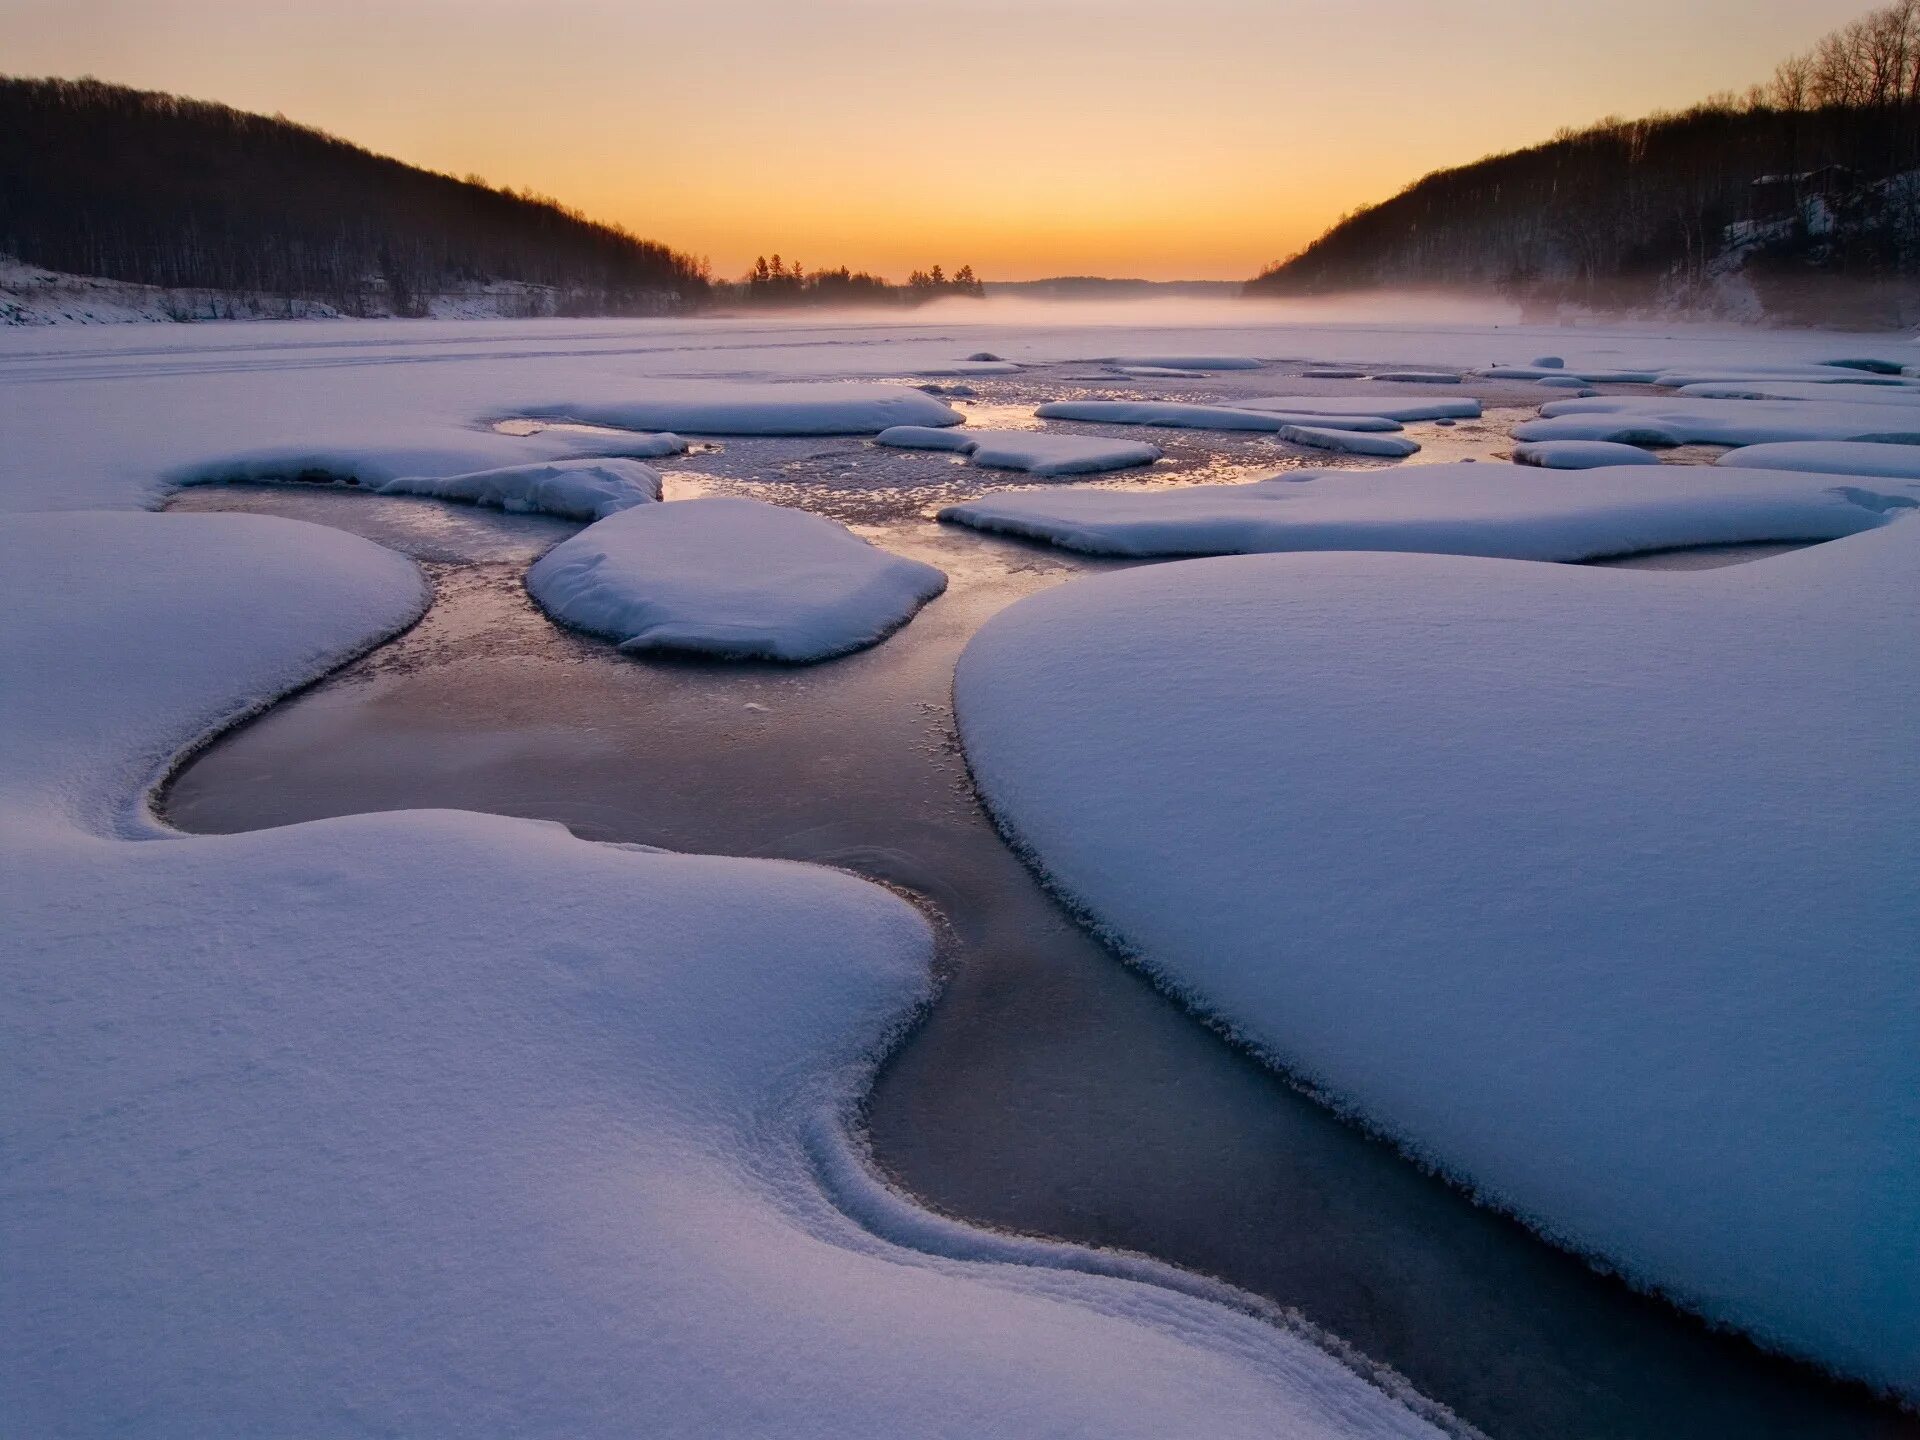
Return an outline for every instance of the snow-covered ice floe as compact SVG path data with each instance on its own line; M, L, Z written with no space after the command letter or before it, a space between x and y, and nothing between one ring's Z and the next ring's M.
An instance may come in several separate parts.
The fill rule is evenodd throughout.
M413 620L428 596L412 563L340 531L266 517L63 513L0 520L0 673L32 682L10 687L0 757L0 965L9 1039L0 1056L0 1221L8 1258L0 1298L0 1412L18 1435L629 1435L954 1436L1029 1434L1432 1437L1434 1429L1273 1316L1260 1319L1220 1287L1137 1260L975 1232L913 1208L873 1180L843 1125L877 1057L929 996L932 935L916 911L880 888L823 868L585 843L553 824L439 810L370 814L225 836L181 836L149 817L143 795L177 756L233 720Z
M527 573L527 590L551 615L572 627L608 637L629 653L677 649L726 657L811 662L847 653L881 641L945 588L947 578L938 568L879 549L829 518L743 498L716 497L651 506L603 519L548 551Z
M1720 1323L1857 1379L1920 1398L1920 982L1920 750L1912 742L1920 673L1920 519L1900 519L1851 538L1753 564L1685 575L1381 554L1240 557L1151 567L1076 582L1015 603L974 636L955 678L959 728L976 782L1004 830L1122 952L1342 1108L1548 1236ZM1606 471L1550 483L1574 491Z
M716 381L647 381L636 384L626 399L608 402L560 402L520 407L518 414L531 419L564 420L650 431L660 430L698 434L751 436L873 434L897 424L948 425L962 423L961 414L914 387L882 384L823 382L759 383Z
M250 452L182 466L166 477L170 486L233 483L302 483L348 485L384 495L420 495L494 507L514 512L537 512L591 521L661 497L660 474L636 460L621 458L562 459L473 469L476 458L498 458L497 446L423 448L374 446L292 446Z
M1828 540L1876 527L1920 498L1920 483L1869 483L1862 477L1692 466L1621 467L1586 470L1577 477L1550 475L1530 466L1455 462L1369 471L1307 471L1246 484L1141 491L1075 486L993 493L940 511L940 519L1052 543L1081 552L1130 556L1209 555L1308 550L1384 550L1564 561L1699 545Z
M1034 410L1039 418L1179 428L1276 432L1289 424L1300 423L1367 431L1393 431L1402 428L1397 420L1363 413L1319 414L1305 410L1293 413L1280 413L1247 407L1178 402L1085 400L1047 402Z
M1316 425L1289 424L1277 432L1277 439L1310 448L1371 456L1402 458L1418 452L1421 448L1418 442L1404 436L1388 434L1375 434Z
M1375 417L1404 422L1448 418L1478 418L1482 413L1480 401L1469 398L1390 399L1372 396L1332 396L1286 395L1236 400L1235 405L1245 409L1320 417L1310 423L1331 424L1327 417Z
M1226 371L1260 369L1266 362L1253 357L1216 354L1189 354L1185 355L1152 355L1107 357L1107 363L1119 367L1159 370L1198 371Z
M1370 378L1378 382L1441 384L1459 384L1463 379L1458 373L1426 370L1387 370L1373 373Z
M1841 441L1772 443L1746 446L1727 451L1715 460L1715 465L1874 477L1920 479L1920 446Z
M977 360L970 359L941 365L916 368L911 373L916 376L932 378L1003 375L1020 373L1023 367L1017 363L1000 359L988 360Z
M1643 397L1599 397L1556 401L1542 407L1542 418L1522 423L1513 431L1516 440L1604 440L1663 448L1692 443L1743 445L1781 441L1872 440L1894 443L1920 443L1920 407L1809 400L1746 400Z
M1366 372L1362 369L1342 367L1316 367L1307 369L1302 372L1302 378L1315 379L1350 379L1365 378Z
M1023 470L1042 476L1103 472L1149 464L1161 457L1161 451L1151 444L1045 431L944 428L901 426L882 431L875 439L877 443L893 447L928 449L967 454L975 466Z
M1911 410L1920 410L1920 387L1881 381L1864 375L1851 377L1855 383L1813 382L1802 380L1728 380L1691 382L1678 387L1677 394L1688 398L1765 400L1776 399L1904 406Z
M1181 378L1190 379L1205 378L1210 372L1193 369L1183 369L1165 366L1117 364L1112 367L1116 372L1135 378Z
M1616 442L1564 440L1522 443L1515 446L1512 459L1517 464L1553 469L1587 469L1620 465L1659 465L1661 461L1646 450Z
M1563 382L1572 379L1591 384L1605 383L1620 384L1653 384L1658 377L1658 371L1645 369L1638 370L1626 369L1548 366L1536 362L1528 366L1493 366L1480 369L1473 373L1483 378Z

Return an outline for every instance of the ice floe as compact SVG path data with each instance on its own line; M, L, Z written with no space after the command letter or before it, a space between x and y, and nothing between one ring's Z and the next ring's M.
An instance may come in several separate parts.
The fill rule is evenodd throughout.
M1903 406L1920 412L1920 387L1891 384L1756 380L1691 382L1678 387L1677 393L1684 398L1765 400L1776 399L1809 400L1825 403L1841 402Z
M940 366L918 367L912 372L915 376L932 378L1001 375L1020 373L1024 367L1016 363L999 359L983 361L972 359Z
M1516 464L1552 469L1587 469L1620 465L1656 465L1661 463L1657 457L1640 448L1615 442L1576 441L1547 441L1517 444L1512 453Z
M1920 446L1839 441L1769 443L1740 447L1727 451L1716 459L1715 465L1871 477L1920 479Z
M1311 425L1289 424L1277 432L1277 439L1310 448L1370 456L1401 458L1417 453L1421 448L1418 442L1400 435L1370 433Z
M18 1434L263 1435L785 1435L997 1434L1432 1436L1427 1424L1283 1325L1227 1303L1231 1293L1146 1262L991 1236L912 1209L869 1175L842 1125L876 1057L928 996L932 938L915 910L881 889L822 868L584 843L554 824L440 810L361 815L228 836L180 836L146 815L142 793L183 749L414 618L427 593L413 564L340 531L263 517L59 514L0 521L0 672L33 681L9 690L0 755L0 964L9 1040L0 1056L0 1222L9 1258L0 1297L0 1409Z
M1297 422L1325 427L1386 432L1402 428L1397 420L1365 413L1319 414L1306 410L1290 413L1278 413L1246 407L1177 402L1088 400L1047 402L1034 410L1039 418L1178 428L1275 432Z
M1189 371L1225 371L1258 369L1264 367L1265 362L1252 357L1215 354L1191 354L1187 355L1146 355L1109 357L1107 363L1120 367L1132 367Z
M1920 1394L1920 1062L1916 938L1920 936L1920 751L1911 743L1920 676L1920 519L1753 564L1680 575L1406 555L1258 556L1148 567L1077 582L1016 603L976 634L957 668L957 715L971 770L999 822L1064 895L1138 964L1348 1111L1559 1242L1771 1346L1913 1398ZM1551 484L1574 492L1605 471Z
M1552 380L1558 382L1572 379L1591 384L1605 383L1622 384L1653 384L1659 376L1656 370L1574 367L1547 367L1536 364L1529 366L1493 366L1480 369L1474 373L1483 378L1543 381Z
M1451 372L1420 370L1387 370L1373 373L1370 378L1378 382L1439 384L1460 384L1462 379L1461 375Z
M1365 370L1342 367L1316 367L1307 369L1302 372L1302 378L1315 379L1353 379L1364 378L1366 374Z
M1743 445L1782 441L1869 440L1897 443L1920 443L1920 408L1813 400L1729 400L1644 397L1599 397L1556 401L1542 407L1542 418L1522 423L1512 432L1519 441L1579 439L1668 447L1691 443Z
M1319 470L1238 485L1208 485L1142 492L1078 486L998 492L946 508L939 518L984 530L1010 533L1089 553L1123 555L1212 555L1274 551L1384 550L1564 561L1688 546L1838 538L1879 526L1893 513L1920 500L1920 483L1864 484L1863 477L1789 475L1785 472L1696 466L1622 467L1587 470L1575 479L1524 466L1459 462L1367 471Z
M1209 372L1195 369L1182 369L1164 366L1136 365L1116 365L1112 367L1119 373L1136 378L1181 378L1190 379L1205 378Z
M1390 399L1372 396L1334 396L1286 395L1235 400L1235 405L1241 408L1324 417L1314 423L1327 423L1325 416L1369 416L1401 421L1416 421L1443 418L1477 418L1482 414L1480 401L1469 398Z
M961 423L963 416L924 392L908 386L828 382L762 383L715 381L648 381L634 384L627 397L616 401L555 402L521 407L517 413L532 419L566 420L638 430L752 436L870 434L897 424L946 425Z
M672 650L793 662L818 661L872 645L906 622L925 602L945 590L946 576L935 567L878 549L834 521L807 512L742 498L718 497L643 507L602 520L549 550L527 573L527 590L556 620L608 638L629 652Z
M998 430L902 426L889 428L875 437L877 443L893 447L929 449L966 454L976 466L1023 470L1042 476L1093 473L1150 464L1161 457L1161 450L1147 443L1037 430Z

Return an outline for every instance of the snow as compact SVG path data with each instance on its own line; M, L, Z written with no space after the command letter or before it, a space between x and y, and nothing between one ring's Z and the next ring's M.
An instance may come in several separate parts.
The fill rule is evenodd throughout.
M1441 384L1461 384L1461 376L1450 372L1415 370L1389 370L1374 373L1370 379L1378 382Z
M1316 367L1302 371L1302 378L1313 379L1351 379L1364 378L1365 374L1364 370L1342 367Z
M1562 382L1571 379L1588 383L1653 384L1658 377L1659 371L1651 369L1581 368L1548 367L1537 364L1529 366L1493 366L1480 369L1473 373L1483 378Z
M1541 1232L1723 1324L1858 1379L1920 1397L1920 1147L1920 992L1913 970L1920 925L1920 761L1911 730L1920 680L1920 520L1902 519L1849 539L1748 565L1678 575L1384 554L1241 557L1132 569L1022 599L977 633L957 668L956 709L970 768L998 821L1058 888L1143 968L1333 1101Z
M527 573L527 590L556 620L611 639L629 653L669 650L794 662L819 661L878 643L946 587L945 574L931 566L882 551L826 517L752 500L724 497L673 502L622 512L587 528L548 551Z
M943 509L939 518L975 528L1023 536L1090 553L1134 556L1199 555L1311 550L1382 550L1563 561L1689 546L1839 538L1878 526L1920 499L1920 484L1861 485L1859 477L1708 467L1613 467L1583 471L1576 479L1525 466L1458 462L1369 471L1309 470L1242 485L1204 485L1137 493L1083 485L999 492Z
M478 458L500 454L498 445L428 449L378 446L293 446L247 453L181 467L167 478L171 486L230 483L310 483L358 486L383 495L424 495L521 512L538 512L591 521L661 496L661 479L657 472L633 459L585 458L471 469Z
M1209 372L1200 370L1180 369L1164 366L1134 365L1117 365L1113 367L1119 373L1135 378L1184 378L1188 379L1205 378Z
M555 450L556 458L584 457L657 458L683 453L689 448L686 439L672 433L610 430L574 424L524 421L528 434L541 440Z
M1403 436L1372 434L1307 425L1289 424L1278 432L1278 439L1311 448L1362 455L1401 458L1417 453L1421 448L1419 443Z
M1552 469L1585 469L1622 465L1656 465L1661 463L1658 458L1634 446L1602 441L1543 441L1516 445L1513 454L1514 463Z
M1574 390L1584 394L1594 393L1587 387L1587 382L1578 377L1565 375L1549 375L1538 378L1537 384L1550 388Z
M873 434L896 424L948 425L961 423L960 414L922 391L904 386L839 383L752 384L733 381L651 382L630 387L626 398L608 402L555 402L522 407L519 413L533 419L566 420L641 430L661 430L714 435L814 435Z
M1265 361L1245 356L1217 354L1107 356L1108 363L1118 367L1186 371L1223 371L1246 370L1263 368Z
M1777 441L1856 440L1920 443L1920 408L1910 412L1898 406L1812 400L1731 400L1654 397L1598 397L1555 401L1541 408L1543 418L1519 424L1512 433L1518 440L1599 440L1653 446L1674 446L1690 443L1745 445Z
M915 376L933 378L1002 375L1020 373L1024 367L1016 363L1003 360L969 360L942 365L917 368L912 372Z
M917 1213L873 1182L842 1126L876 1056L928 995L932 937L917 912L879 888L821 868L582 843L557 825L435 810L359 816L223 837L181 837L146 816L142 795L182 749L415 617L427 594L411 563L332 529L261 517L56 514L0 522L1 666L35 681L10 693L0 757L7 1020L0 1161L8 1281L0 1292L0 1407L19 1434L354 1434L615 1436L659 1434L964 1435L1057 1431L1408 1436L1433 1432L1280 1324L1216 1303L1226 1292L1147 1264L981 1235Z
M1290 395L1247 399L1234 402L1239 408L1323 417L1315 423L1328 423L1324 417L1355 416L1379 417L1403 422L1447 418L1477 418L1482 414L1480 403L1473 399L1448 399L1392 400L1367 396L1328 396Z
M1045 476L1100 472L1149 464L1161 457L1159 448L1145 443L1042 431L941 429L900 425L881 432L875 439L880 445L941 450L967 454L975 466L1023 470Z
M1309 411L1287 414L1253 409L1246 405L1228 406L1193 403L1149 401L1059 401L1042 404L1033 412L1040 418L1115 424L1146 425L1217 430L1278 431L1295 422L1359 430L1387 431L1400 429L1398 421L1366 414L1317 415Z
M1784 399L1902 406L1920 413L1920 388L1875 382L1861 376L1863 383L1794 380L1782 381L1760 380L1693 382L1679 387L1678 394L1686 398L1757 400Z
M1888 478L1920 479L1920 446L1838 441L1772 443L1747 446L1727 451L1715 460L1715 465Z
M1536 356L1531 363L1534 367L1557 370L1564 368L1566 362L1562 356Z

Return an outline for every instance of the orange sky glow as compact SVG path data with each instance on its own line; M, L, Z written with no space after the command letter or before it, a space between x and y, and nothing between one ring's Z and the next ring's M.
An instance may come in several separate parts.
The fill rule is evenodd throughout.
M1427 170L1549 138L1558 127L1678 105L1764 78L1778 59L1877 5L1876 0L1587 0L1576 7L1501 0L954 0L706 0L403 0L267 5L245 0L0 0L0 72L85 75L281 113L417 164L535 190L710 260L723 277L774 251L813 267L846 264L899 278L914 267L969 263L990 280L1078 274L1241 279L1304 244L1343 212L1386 196Z

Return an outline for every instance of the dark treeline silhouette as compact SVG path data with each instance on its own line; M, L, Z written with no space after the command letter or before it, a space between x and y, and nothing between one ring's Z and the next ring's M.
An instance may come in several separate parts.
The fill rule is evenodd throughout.
M466 292L491 281L521 282L513 302L527 313L659 314L702 299L708 287L702 264L615 226L595 223L549 199L431 172L378 155L314 129L209 103L97 82L0 78L0 251L49 269L168 287L288 297L322 303L349 314L423 315L434 294Z
M798 261L786 262L777 254L757 258L754 266L738 283L715 282L711 294L716 303L772 308L809 305L914 305L949 296L984 298L984 288L969 265L964 265L949 278L938 264L927 271L914 271L904 285L896 285L878 276L841 267L837 269L807 271Z
M1630 122L1612 118L1537 146L1428 175L1388 201L1346 217L1303 251L1263 272L1246 287L1249 294L1306 294L1395 285L1487 285L1518 295L1609 303L1686 294L1733 270L1765 287L1830 276L1907 291L1920 271L1920 0L1903 0L1830 34L1812 51L1781 64L1773 78L1742 97L1721 95L1689 110Z

